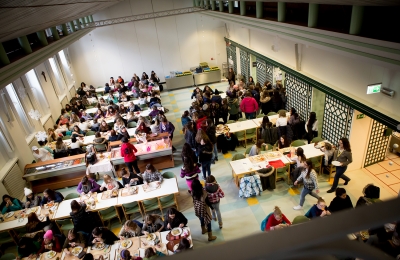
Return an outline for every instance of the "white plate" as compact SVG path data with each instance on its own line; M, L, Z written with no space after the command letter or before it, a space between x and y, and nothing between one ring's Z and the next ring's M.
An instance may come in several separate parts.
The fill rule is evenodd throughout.
M332 165L337 166L341 166L341 163L338 161L332 161Z
M174 244L173 251L174 252L178 249L179 245L180 244L176 244L175 246Z
M158 237L153 233L149 233L151 234L148 234L146 238L148 242L149 241L153 241Z
M55 251L50 251L45 254L45 258L48 259L54 258L57 254Z
M101 250L105 248L105 244L100 242L97 242L92 248L96 250Z
M132 245L132 241L130 240L123 240L122 242L121 240L120 246L121 244L121 248L126 249L130 248ZM123 245L123 243L126 243L126 246Z
M81 246L78 246L74 247L71 251L71 253L75 256L77 256L82 252L83 248Z
M8 218L12 217L15 213L16 212L10 212L6 214L5 217Z
M171 230L171 234L174 236L178 236L182 234L183 231L182 228L178 228L180 227L176 228L175 228ZM178 233L173 233L174 231L178 231Z

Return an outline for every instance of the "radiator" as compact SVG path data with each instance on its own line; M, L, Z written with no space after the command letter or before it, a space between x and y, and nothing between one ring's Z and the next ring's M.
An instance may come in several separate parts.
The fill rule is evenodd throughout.
M2 182L7 191L10 196L15 198L22 199L24 195L24 187L26 187L25 183L26 184L24 179L22 178L23 174L19 167L17 163L15 163L10 169L4 178Z

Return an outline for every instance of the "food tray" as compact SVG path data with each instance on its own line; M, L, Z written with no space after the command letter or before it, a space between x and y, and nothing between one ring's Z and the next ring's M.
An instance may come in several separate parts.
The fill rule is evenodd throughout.
M253 163L258 163L267 161L266 154L262 154L258 155L249 157L249 160Z

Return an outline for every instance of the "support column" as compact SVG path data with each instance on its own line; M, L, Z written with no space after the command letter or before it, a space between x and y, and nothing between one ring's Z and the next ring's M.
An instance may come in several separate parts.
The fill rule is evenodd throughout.
M241 16L245 16L246 14L246 2L244 1L240 1L240 14Z
M53 40L58 40L60 39L57 28L55 27L51 27L52 35L53 36Z
M89 21L88 17L84 17L83 20L84 18L84 23L87 24L89 23Z
M25 54L29 54L32 53L32 50L29 42L26 36L22 36L18 38L18 41L23 50L24 50Z
M73 20L75 21L75 25L77 26L77 30L80 30L81 28L80 22L79 19L75 19L77 20Z
M219 11L222 12L224 11L224 6L222 2L223 1L219 1Z
M80 26L82 28L86 27L85 26L85 23L83 18L79 18Z
M216 9L216 4L215 0L211 0L211 8L214 12Z
M70 25L71 32L75 32L75 25L73 21L72 21L70 22L69 23L69 27Z
M210 5L209 0L205 0L205 8L208 9L209 9Z
M93 18L92 15L89 15L88 18L89 18L89 22L92 23L93 22Z
M44 30L36 32L37 35L40 42L42 46L47 46L48 44L47 38L46 34Z
M278 2L278 22L285 22L286 10L286 3L284 2Z
M200 7L203 8L204 8L204 0L200 0Z
M263 17L263 2L261 1L256 1L256 18L262 19Z
M62 28L63 36L67 36L69 34L66 24L62 24Z
M234 6L234 2L233 1L229 1L228 4L228 9L230 14L233 14Z
M362 6L353 6L352 9L351 21L349 34L356 35L360 34L362 26L363 17L364 11L364 7Z
M314 28L317 27L318 17L318 12L319 6L318 4L314 4L310 3L309 5L308 22L308 27Z
M3 65L7 65L11 63L10 62L6 52L1 42L0 45L0 61Z

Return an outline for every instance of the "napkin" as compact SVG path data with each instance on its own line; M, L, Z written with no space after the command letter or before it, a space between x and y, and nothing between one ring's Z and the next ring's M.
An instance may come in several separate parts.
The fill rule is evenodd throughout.
M285 166L285 164L279 159L280 160L270 161L269 160L269 165L273 166L275 168L281 168Z

